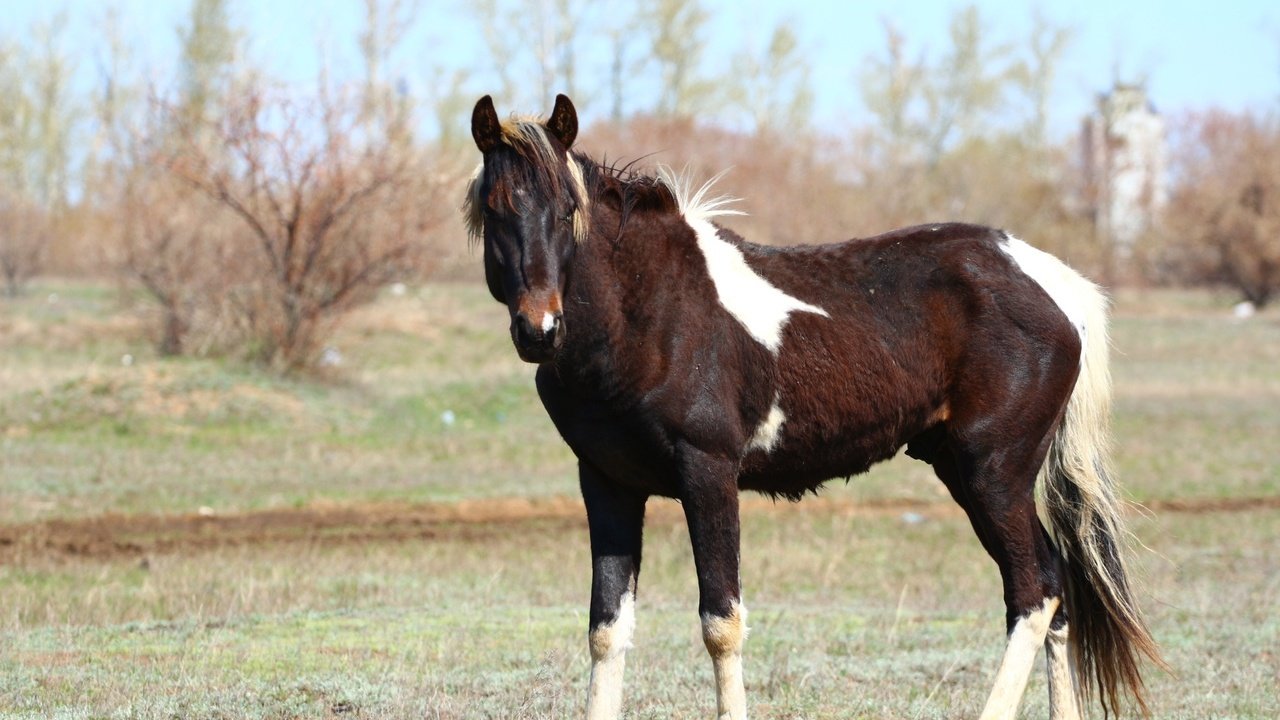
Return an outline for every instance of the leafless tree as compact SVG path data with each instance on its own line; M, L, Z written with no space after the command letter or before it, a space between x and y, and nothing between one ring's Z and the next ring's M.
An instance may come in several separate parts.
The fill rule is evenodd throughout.
M224 208L237 220L236 242L229 260L237 265L225 280L227 296L236 304L258 359L288 369L301 368L313 361L326 332L337 318L390 280L418 278L425 265L423 235L441 220L440 179L431 176L415 155L377 133L365 132L358 122L359 103L325 99L309 103L281 98L252 89L230 103L224 118L212 128L213 144L199 142L197 130L183 127L183 141L168 166L177 177Z
M42 257L48 247L51 230L49 216L41 208L22 195L14 192L0 190L0 275L3 279L5 295L11 298L19 296L28 282L42 266Z
M1183 123L1173 150L1174 177L1179 179L1173 191L1161 245L1156 251L1156 268L1167 273L1161 279L1187 282L1220 284L1232 287L1255 306L1262 307L1280 295L1280 117L1248 113L1214 111L1190 116Z
M701 74L701 62L705 28L711 17L699 0L656 0L650 3L642 3L636 17L636 27L648 38L649 54L642 61L656 66L661 84L656 110L660 116L690 117L712 106L715 100L714 84Z
M810 68L798 34L790 22L780 22L770 34L767 45L759 52L742 51L735 58L733 75L726 79L730 101L750 114L756 131L779 131L794 136L808 131L814 96L809 77Z
M183 121L197 127L218 115L236 69L236 56L239 50L239 34L230 21L230 0L192 0L186 25L178 29L180 48L180 73Z
M500 82L499 96L515 107L538 107L559 92L567 93L583 104L595 92L582 81L579 60L580 46L589 41L598 29L596 25L603 4L580 0L477 0L470 6L483 34L490 63ZM620 20L616 13L610 20Z
M212 341L211 326L216 326L219 304L215 300L225 286L229 249L225 236L226 221L219 216L218 207L186 186L175 182L163 166L164 156L154 148L136 147L118 202L121 262L128 275L139 283L159 305L160 320L156 329L156 348L161 355L174 356L189 353L188 337L195 329L200 342L207 349Z
M0 39L0 149L0 270L3 274L7 294L14 295L41 269L60 219L65 215L70 187L71 143L75 112L71 104L70 83L73 67L63 44L66 16L60 12L51 22L34 26L27 40Z
M358 41L365 67L364 87L362 91L360 121L363 126L373 128L388 136L407 140L410 116L409 97L388 75L392 70L393 54L402 44L411 30L421 9L421 0L364 0L365 23L359 34Z

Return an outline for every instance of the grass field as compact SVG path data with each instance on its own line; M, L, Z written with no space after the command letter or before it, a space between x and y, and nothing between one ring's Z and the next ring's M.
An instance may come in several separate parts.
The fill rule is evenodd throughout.
M572 462L535 400L529 367L517 362L507 339L505 312L475 286L433 286L366 307L345 325L333 343L344 360L322 378L289 379L219 361L156 359L133 301L103 287L48 281L17 302L0 305L0 718L563 718L580 714L588 663L585 640L588 555ZM1280 325L1273 314L1236 324L1210 295L1146 293L1120 296L1113 331L1117 396L1116 457L1127 493L1154 509L1133 519L1144 604L1174 672L1149 675L1156 717L1275 718L1280 712ZM964 519L923 465L900 458L798 507L750 500L744 511L743 574L753 630L745 658L749 701L756 718L969 718L980 708L1004 642L998 578ZM648 528L636 648L628 658L628 718L696 718L713 713L712 680L697 626L695 580L678 506L654 501ZM1042 677L1034 676L1023 716L1046 717Z

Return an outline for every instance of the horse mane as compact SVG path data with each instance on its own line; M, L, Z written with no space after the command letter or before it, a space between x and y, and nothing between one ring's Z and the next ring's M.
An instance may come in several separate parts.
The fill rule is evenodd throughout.
M710 220L716 217L747 214L743 211L729 206L739 202L740 198L726 194L714 195L710 194L715 185L729 172L727 167L694 189L694 176L687 165L681 173L676 173L666 166L658 166L658 176L661 182L670 188L675 198L679 212L689 221Z
M678 173L665 165L658 165L652 174L636 169L636 165L652 155L644 155L620 165L616 162L597 162L579 153L578 158L587 169L585 174L592 196L611 195L615 197L620 215L618 233L620 237L631 213L638 209L679 214L689 221L708 220L722 216L745 215L744 211L731 207L741 199L725 194L712 194L712 190L729 170L723 170L699 185L695 185L694 175L688 165Z
M653 175L637 169L636 165L650 156L641 156L620 165L618 161L597 162L582 152L570 151L565 158L550 140L543 119L531 116L518 116L501 124L502 141L528 162L518 165L500 155L492 156L499 165L491 170L491 177L513 172L528 173L531 167L535 177L525 179L546 183L553 194L567 189L575 195L574 234L577 242L584 242L589 232L593 202L602 198L613 198L620 214L618 233L619 238L631 214L637 210L652 210L678 213L690 220L708 220L720 216L745 214L729 207L739 199L726 195L711 195L711 189L728 171L722 171L695 188L692 172L687 167L678 173L660 164ZM486 168L483 160L476 168L468 182L463 211L470 241L477 244L483 236L483 209L480 197L482 181Z
M652 210L660 212L678 212L678 203L673 190L657 177L637 170L635 166L647 156L642 156L620 165L617 161L597 162L582 154L578 154L578 159L587 170L585 174L592 196L615 205L620 215L615 238L620 238L632 213L636 210Z

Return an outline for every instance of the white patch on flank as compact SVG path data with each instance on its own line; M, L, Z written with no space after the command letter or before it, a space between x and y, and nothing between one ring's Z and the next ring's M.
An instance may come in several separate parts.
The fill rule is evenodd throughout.
M544 333L550 332L555 326L555 319L551 312L545 312L542 321L542 329Z
M1068 640L1069 633L1067 624L1058 629L1050 629L1045 639L1046 661L1046 670L1049 692L1050 720L1080 720L1081 716L1077 699L1078 693L1075 677L1071 667Z
M621 599L617 617L614 622L597 627L590 635L589 642L592 660L587 707L587 720L615 720L620 716L623 679L625 664L625 653L631 647L636 623L634 593L626 592Z
M747 450L763 450L766 454L773 451L781 440L781 429L785 421L785 416L780 407L779 402L780 396L776 395L766 417L757 428L747 446Z
M1007 240L1000 243L1001 249L1014 260L1021 270L1038 283L1054 301L1076 329L1083 342L1087 331L1085 319L1087 311L1077 290L1081 277L1059 259L1012 236L1006 236Z
M712 658L717 688L717 720L746 720L745 690L742 669L742 647L748 631L746 624L746 610L740 601L733 601L730 614L727 618L706 614L702 616L704 642Z
M1037 651L1044 642L1053 616L1060 602L1060 598L1046 598L1041 607L1030 611L1018 619L1009 635L1007 647L986 705L979 720L1014 720L1033 665Z

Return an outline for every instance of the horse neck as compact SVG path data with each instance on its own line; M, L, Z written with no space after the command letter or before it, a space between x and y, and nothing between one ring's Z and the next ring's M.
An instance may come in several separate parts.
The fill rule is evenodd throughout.
M672 311L669 303L682 294L678 290L689 281L689 251L693 246L692 231L676 212L651 209L633 210L619 234L620 213L617 209L601 204L594 209L591 233L575 255L565 305L568 338L583 351L594 354L611 351L622 353L633 344L650 342Z

